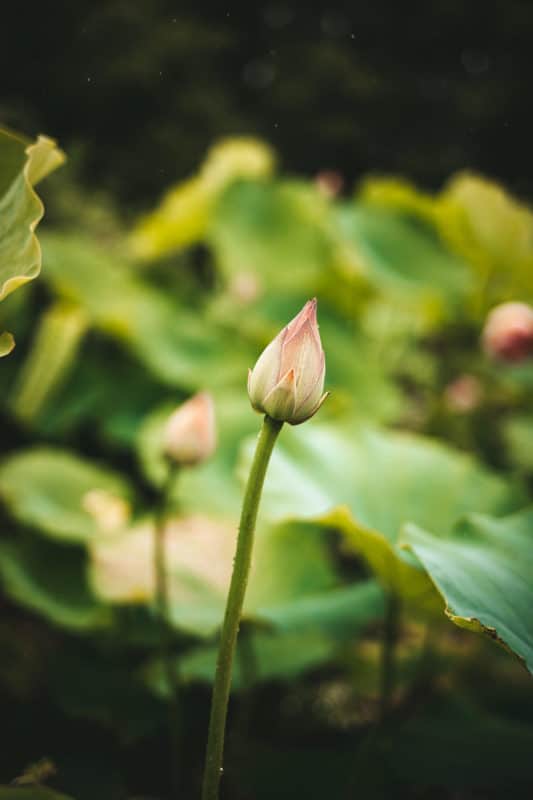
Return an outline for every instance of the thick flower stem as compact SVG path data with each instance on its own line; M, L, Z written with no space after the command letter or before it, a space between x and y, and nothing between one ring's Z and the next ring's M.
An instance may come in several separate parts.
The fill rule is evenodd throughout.
M251 562L254 532L258 509L266 472L274 445L283 423L265 416L250 472L243 502L236 553L220 641L212 699L202 796L202 800L217 800L222 769L225 728L231 683L233 658Z
M177 800L179 793L180 716L177 693L178 689L178 679L174 663L173 652L173 630L170 618L170 605L166 563L165 542L166 521L168 512L168 498L177 473L177 468L174 464L170 464L167 480L161 492L159 507L155 523L154 538L155 601L160 631L160 655L169 697L169 737L171 774L173 794Z

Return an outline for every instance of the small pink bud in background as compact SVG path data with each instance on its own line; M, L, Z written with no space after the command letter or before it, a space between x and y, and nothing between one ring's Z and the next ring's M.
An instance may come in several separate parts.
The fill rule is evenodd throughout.
M519 302L508 302L495 307L488 315L482 334L482 342L484 351L491 357L504 361L517 363L524 360L533 355L533 310L529 305Z
M254 409L267 415L274 419L295 425L304 422L316 413L327 395L323 393L325 376L325 357L320 338L316 315L316 298L307 303L297 316L286 326L266 348L259 358L253 370L249 370L248 391L251 403Z
M480 381L473 375L465 374L459 376L447 385L444 391L444 399L447 407L452 411L456 413L467 413L476 409L479 405L482 399L483 391Z
M344 180L342 175L338 172L334 170L322 170L315 177L315 184L322 195L328 198L334 198L340 194L344 185Z
M213 453L216 447L216 438L214 404L210 394L203 392L194 396L176 409L169 419L164 432L163 441L165 454L179 464L185 466L194 466L208 459Z

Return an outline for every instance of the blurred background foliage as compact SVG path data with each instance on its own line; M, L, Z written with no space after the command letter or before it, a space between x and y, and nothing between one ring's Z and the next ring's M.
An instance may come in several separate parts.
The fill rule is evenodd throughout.
M198 794L216 642L231 567L242 485L259 421L245 396L246 371L266 344L309 297L317 296L330 397L318 417L302 428L284 430L267 481L235 672L225 785L227 798L352 797L479 798L531 796L533 727L532 531L531 527L533 366L497 364L481 350L480 335L489 309L507 299L533 303L533 215L525 201L533 195L525 147L530 131L523 106L523 72L533 17L520 2L489 4L483 16L459 3L413 4L412 15L388 3L305 11L285 4L205 9L146 0L132 5L114 1L79 8L63 3L33 8L20 69L6 73L0 116L6 126L57 136L70 161L40 187L48 214L38 231L43 253L43 273L0 304L0 330L12 330L18 347L3 361L0 574L2 588L0 702L11 733L0 755L0 779L7 784L18 776L19 788L0 789L0 797L59 800L61 791L80 800L169 797L165 675L159 658L152 561L154 522L167 469L161 450L162 427L175 405L200 388L213 392L220 442L211 462L181 474L172 488L167 540L183 734L180 758L184 797ZM391 598L400 618L390 719L379 728L382 658ZM3 162L6 189L25 168L24 145ZM1 206L28 195L21 179ZM36 277L32 258L10 276ZM32 216L23 203L22 228L29 242ZM12 58L15 36L0 58Z

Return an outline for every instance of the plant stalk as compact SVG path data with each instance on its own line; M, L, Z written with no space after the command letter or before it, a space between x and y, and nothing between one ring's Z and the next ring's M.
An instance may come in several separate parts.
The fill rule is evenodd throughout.
M181 747L180 716L178 700L178 678L174 663L173 652L173 629L170 616L170 602L167 572L165 545L165 534L170 492L176 477L178 468L175 464L169 463L168 475L161 493L158 512L156 518L154 536L155 603L160 632L159 650L168 692L170 765L173 796L178 800L180 781L179 756Z
M283 423L265 416L257 444L245 492L241 514L235 559L221 635L212 698L202 796L202 800L217 800L222 771L225 729L232 674L232 665L251 561L254 533L258 509L266 472L276 439L282 427Z

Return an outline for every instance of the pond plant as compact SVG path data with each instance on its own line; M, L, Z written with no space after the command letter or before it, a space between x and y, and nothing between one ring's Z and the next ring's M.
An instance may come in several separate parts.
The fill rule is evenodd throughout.
M46 183L49 223L36 229L44 210L34 186L65 159L53 141L0 131L0 307L2 398L0 582L2 591L0 698L16 720L4 750L0 800L50 800L140 797L266 798L381 797L498 798L504 792L526 798L532 784L533 560L533 213L494 182L470 172L454 175L439 193L427 194L403 179L371 176L342 194L342 179L284 177L270 146L250 138L226 139L213 147L196 174L167 190L158 206L134 221L78 189L66 167Z

